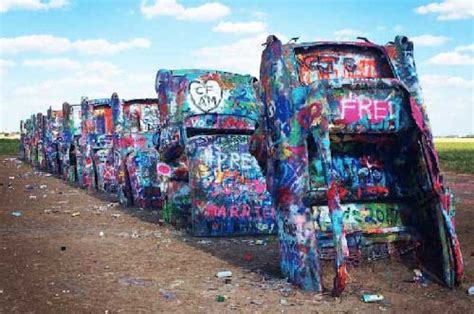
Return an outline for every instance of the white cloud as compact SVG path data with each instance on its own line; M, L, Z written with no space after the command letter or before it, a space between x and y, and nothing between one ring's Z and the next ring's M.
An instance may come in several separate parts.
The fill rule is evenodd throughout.
M250 74L258 77L261 55L263 49L262 44L266 42L267 34L261 33L253 36L240 39L229 44L223 45L205 47L201 48L194 52L195 60L194 66L200 68L219 69L244 74ZM288 41L286 37L280 34L276 34L278 38L284 42Z
M439 136L448 135L461 135L474 134L474 96L473 92L474 86L474 81L472 77L469 79L458 76L442 75L421 75L420 80L427 106L428 114L430 118L434 134Z
M218 2L209 2L196 7L185 7L177 2L176 0L156 0L154 4L147 5L147 1L142 1L140 8L143 15L147 18L152 18L156 16L171 16L181 20L204 21L212 21L227 16L230 12L230 8Z
M3 76L9 68L15 66L16 64L13 60L0 59L0 76Z
M124 99L141 98L152 98L157 96L154 90L155 69L151 69L144 72L132 72L124 71L112 63L97 62L83 63L80 69L74 71L66 72L61 78L42 80L38 82L24 82L20 85L8 81L8 86L4 85L0 94L0 103L8 103L9 107L0 106L0 130L6 130L13 131L18 129L20 119L28 118L33 112L45 112L49 106L59 109L64 101L71 103L79 103L81 96L86 96L90 98L106 98L111 96L113 92L118 92L119 96Z
M429 64L440 65L474 65L474 57L471 55L463 54L459 52L455 51L451 51L453 52L446 52L438 54L430 58L428 61Z
M33 10L42 10L55 9L63 7L68 4L68 0L50 0L49 2L45 2L40 0L2 0L0 3L0 14L14 9Z
M0 38L0 52L3 54L11 54L31 51L49 53L61 53L69 51L77 51L86 54L112 54L135 48L148 48L151 44L149 40L144 38L136 38L126 41L122 41L115 43L110 42L104 39L91 39L71 41L67 38L50 35L26 35L28 36L23 36L8 38L6 37Z
M455 51L460 52L474 52L474 44L469 44L471 45L463 46L459 46L455 48Z
M101 77L110 77L115 76L123 72L119 67L111 63L98 61L87 63L82 67L80 71L77 72L77 76L86 78L92 76Z
M433 2L416 8L415 11L416 13L424 15L430 13L437 14L437 20L452 20L469 19L474 17L474 6L472 0L445 0L441 2Z
M437 46L442 45L451 40L447 37L443 36L437 36L426 34L424 35L416 36L411 38L412 41L418 46Z
M460 88L464 88L474 90L474 80L472 79L469 80L459 76L439 75L421 75L420 78L421 85L424 88L436 88L441 87Z
M253 21L249 22L221 22L212 29L214 32L229 33L260 33L265 31L266 27L265 23L258 21Z
M22 66L33 67L37 67L49 69L54 70L58 69L61 70L67 70L76 69L80 68L80 63L76 61L66 58L52 58L48 59L27 59L22 62Z
M334 39L338 41L356 41L358 36L359 37L363 37L367 36L367 33L354 29L342 29L334 32Z

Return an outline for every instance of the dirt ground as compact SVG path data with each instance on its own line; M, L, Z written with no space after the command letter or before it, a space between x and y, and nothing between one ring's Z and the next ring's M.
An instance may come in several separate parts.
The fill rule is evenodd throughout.
M276 237L242 238L194 238L159 223L157 212L121 208L111 199L70 186L61 180L33 170L31 166L1 155L0 162L0 313L59 312L115 313L146 312L301 312L427 312L473 313L474 296L467 296L466 291L474 282L474 176L449 173L444 177L457 195L457 227L465 262L465 282L459 289L451 290L431 281L426 287L409 281L413 276L414 262L408 258L379 261L349 269L350 281L342 298L303 292L287 283L281 276L278 263L278 246ZM385 298L384 302L367 304L359 300L362 293L381 293ZM229 269L233 274L231 281L216 277L216 272ZM328 264L324 267L328 283L333 275L332 265ZM17 211L22 214L19 218L11 214Z

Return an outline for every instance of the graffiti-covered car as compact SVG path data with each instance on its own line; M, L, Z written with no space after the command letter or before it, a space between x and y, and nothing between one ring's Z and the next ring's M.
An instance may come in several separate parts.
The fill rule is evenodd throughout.
M177 220L177 224L188 226L193 234L199 236L210 236L256 234L268 234L275 231L274 211L270 196L266 188L265 178L256 160L249 152L249 142L261 113L261 105L258 101L253 77L217 71L195 70L161 70L157 72L156 89L158 95L162 124L159 150L161 159L166 163L158 165L158 175L164 178L168 176L164 216L168 220ZM172 166L170 171L165 165Z
M33 136L31 145L33 149L32 164L39 169L46 170L46 157L45 140L46 118L42 113L38 113L33 116L33 132L32 136Z
M118 169L117 179L119 184L118 190L118 194L120 202L125 205L134 205L144 208L153 208L157 209L161 208L162 202L160 183L158 179L156 169L158 161L158 153L156 149L157 139L159 135L159 116L158 103L157 99L133 99L124 101L119 104L120 108L120 113L117 121L114 122L115 131L114 154L116 155L115 160L115 169ZM118 97L115 101L119 101Z
M47 112L45 119L44 142L44 146L46 162L46 170L51 173L60 176L62 175L62 166L60 150L60 144L62 140L63 124L63 114L62 110L54 110L50 107Z
M76 155L80 172L79 183L81 187L102 192L116 193L117 184L115 174L113 152L112 153L113 145L114 130L113 123L113 109L112 104L118 96L114 93L111 98L91 99L83 98L81 104L81 134L79 140L79 148Z
M60 143L60 149L63 179L69 182L76 183L82 175L80 167L78 167L77 158L77 152L79 148L79 141L81 134L81 104L70 104L66 102L62 106L63 116L63 132L62 139Z
M20 123L20 140L19 155L21 160L27 160L26 156L28 155L29 147L28 148L27 128L27 124L29 123L29 119L25 120L21 120Z
M29 119L25 120L24 127L25 136L24 137L24 141L25 161L32 165L34 164L35 156L35 149L34 145L35 145L34 141L35 137L35 122L36 118L35 115L31 115Z
M322 291L320 258L335 259L336 269L333 292L336 296L343 291L347 277L347 264L382 258L414 250L422 268L438 277L449 287L460 283L463 271L462 258L453 223L454 216L453 195L443 185L437 158L416 72L413 56L413 44L405 37L397 37L394 42L381 47L368 41L352 42L283 43L274 36L269 36L262 57L261 70L262 100L265 105L265 121L261 124L267 134L267 174L269 189L274 197L277 212L281 253L281 268L291 281L307 290Z

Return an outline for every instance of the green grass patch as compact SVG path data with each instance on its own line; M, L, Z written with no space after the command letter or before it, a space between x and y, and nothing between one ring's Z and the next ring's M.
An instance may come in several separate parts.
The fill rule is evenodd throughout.
M19 154L20 139L0 139L0 155L15 155Z
M440 160L442 170L447 170L456 172L461 173L465 173L474 174L474 139L461 139L439 138L435 138L435 146L438 152Z

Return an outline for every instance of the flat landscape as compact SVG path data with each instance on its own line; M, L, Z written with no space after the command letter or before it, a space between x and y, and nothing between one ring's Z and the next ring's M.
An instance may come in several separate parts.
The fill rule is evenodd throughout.
M474 306L474 297L466 294L467 287L474 285L474 178L473 169L474 142L436 141L447 185L453 189L457 197L457 228L465 263L465 281L459 289L450 290L430 280L426 286L411 281L416 264L410 256L379 261L349 269L349 283L342 297L338 298L301 291L287 283L279 271L278 242L276 237L194 238L161 223L158 212L119 207L115 199L82 190L45 173L36 171L12 155L0 155L0 313L71 313L190 312L195 313L250 312L379 312L470 313ZM365 293L378 293L384 295L384 301L377 303L363 303L359 297ZM329 289L334 272L331 264L324 264L325 280ZM232 273L232 280L217 278L215 273L229 269Z

